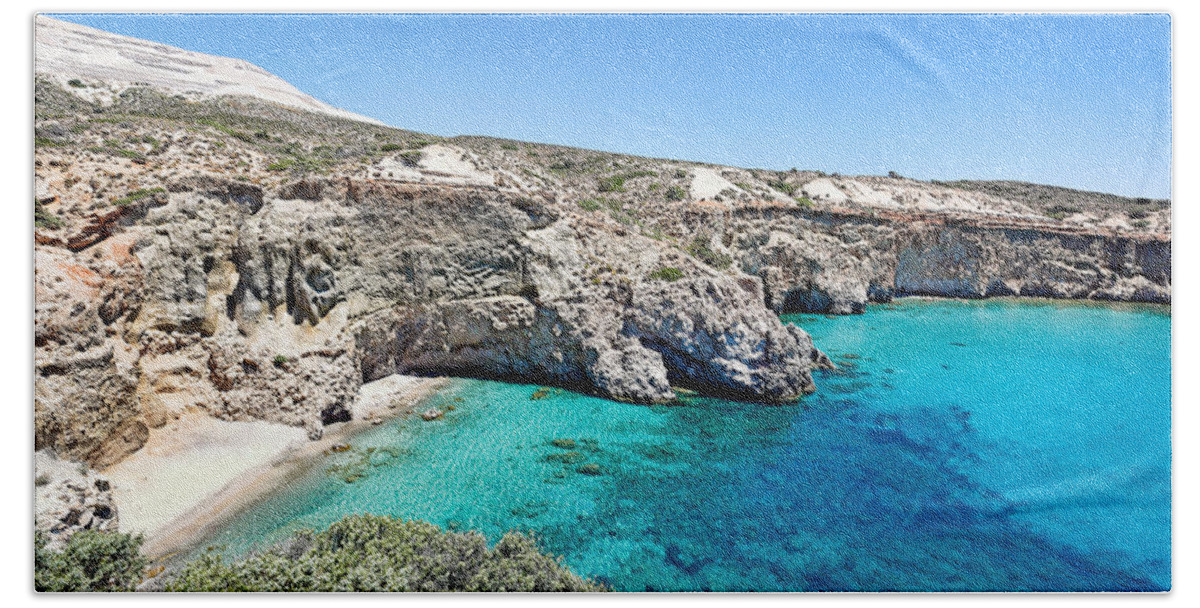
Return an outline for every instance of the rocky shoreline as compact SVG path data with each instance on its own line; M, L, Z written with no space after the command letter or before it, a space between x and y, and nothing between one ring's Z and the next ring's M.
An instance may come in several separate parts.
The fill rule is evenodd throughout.
M846 177L811 171L742 169L477 137L440 138L353 119L272 91L241 96L173 91L174 72L205 78L190 63L150 78L74 55L70 82L54 63L40 64L35 89L35 447L99 470L123 462L171 422L195 411L224 421L265 421L302 429L312 442L354 418L362 385L396 374L520 379L639 404L674 400L673 386L764 404L787 402L817 390L812 370L833 365L805 331L779 320L781 312L855 313L903 294L971 298L1006 295L1170 303L1171 280L1170 202L1072 193L1072 199L1099 203L1070 210L945 184L890 177ZM55 515L37 524L61 535L84 525ZM60 23L38 18L39 45L54 43ZM89 30L115 47L131 42Z
M699 207L681 215L680 222L691 233L710 234L712 242L729 241L728 253L742 271L763 278L768 306L778 312L860 313L869 302L885 302L896 296L919 295L958 298L1016 296L1160 303L1170 304L1171 244L1169 235L1063 225L1035 219L978 214L899 212L837 208L818 210L785 208L772 204L746 204L726 210Z

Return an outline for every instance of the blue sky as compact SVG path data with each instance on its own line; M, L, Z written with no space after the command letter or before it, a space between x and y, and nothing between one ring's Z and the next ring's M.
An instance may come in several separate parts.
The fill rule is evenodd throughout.
M899 173L922 179L1014 179L1136 196L1171 196L1171 21L1167 15L309 15L130 15L59 15L62 19L197 51L245 59L268 70L323 101L401 127L440 135L479 134L652 156L775 169L800 168L855 174Z

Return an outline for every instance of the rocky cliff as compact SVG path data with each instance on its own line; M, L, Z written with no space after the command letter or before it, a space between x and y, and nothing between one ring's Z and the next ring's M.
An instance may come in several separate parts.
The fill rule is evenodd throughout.
M731 260L744 272L763 278L768 306L779 312L861 313L868 304L907 295L970 298L1016 296L1170 303L1171 251L1169 236L1065 226L1041 219L1017 217L1002 218L941 213L863 211L849 208L817 210L791 208L772 203L740 205L730 209L695 208L679 215L683 235L699 234L708 247Z
M462 182L426 183L330 176L284 177L271 185L229 178L212 171L176 177L169 161L77 156L55 148L40 152L39 184L63 194L42 197L40 205L57 213L54 225L38 229L37 302L37 445L102 467L137 449L151 430L190 407L229 419L264 419L305 427L316 438L328 422L345 420L361 383L394 373L449 374L544 382L640 403L672 400L672 384L755 401L787 401L814 390L810 369L825 361L803 330L783 325L765 305L758 278L714 270L681 250L609 222L565 212L553 193ZM78 196L77 175L114 177L127 171L142 185L117 203ZM158 133L149 137L178 142L188 136Z
M1170 203L1001 183L942 184L891 177L846 177L815 172L740 169L475 137L442 138L386 127L334 112L308 112L252 86L247 96L183 95L163 87L107 83L105 67L69 60L78 78L65 80L40 22L35 105L35 432L37 448L100 468L123 459L171 417L195 408L226 419L265 419L305 428L316 438L326 423L347 419L360 384L395 373L450 374L555 384L628 402L649 403L673 400L672 385L762 403L792 400L815 389L811 369L830 364L802 329L780 323L779 312L857 313L873 302L913 294L976 298L1003 295L1171 302ZM93 30L72 32L72 45L96 37L116 49L130 43ZM136 48L166 70L177 55L161 48Z

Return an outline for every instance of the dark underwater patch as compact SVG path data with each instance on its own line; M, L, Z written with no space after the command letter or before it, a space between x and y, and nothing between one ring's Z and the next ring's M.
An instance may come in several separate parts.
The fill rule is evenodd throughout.
M588 550L594 539L629 524L638 530L633 538L654 539L662 549L664 571L656 571L653 587L660 590L863 591L998 591L1147 590L1155 588L1148 578L1108 566L1085 554L1042 537L1011 516L1002 497L974 482L970 474L989 448L970 425L970 413L950 404L900 413L877 413L855 400L830 400L806 410L793 410L790 430L759 437L752 423L741 429L723 424L731 409L696 408L674 422L679 438L694 448L693 462L718 463L681 474L654 466L653 461L683 455L661 445L634 447L647 466L610 468L597 514L573 524L545 531L553 550L567 555ZM645 566L604 574L617 590L643 590L647 585ZM694 426L723 429L697 442ZM748 454L747 443L759 446L756 454ZM777 421L763 421L762 426L783 426ZM636 514L621 506L641 505Z

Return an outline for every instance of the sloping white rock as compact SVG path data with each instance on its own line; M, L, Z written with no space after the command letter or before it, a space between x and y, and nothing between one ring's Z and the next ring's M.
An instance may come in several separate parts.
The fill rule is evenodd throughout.
M77 79L94 86L69 89L78 94L102 102L119 90L132 86L146 86L162 91L194 98L233 95L249 96L300 109L373 124L384 124L377 120L333 107L304 93L282 79L247 61L193 52L162 44L116 34L39 15L35 21L35 72L66 86L70 80Z

